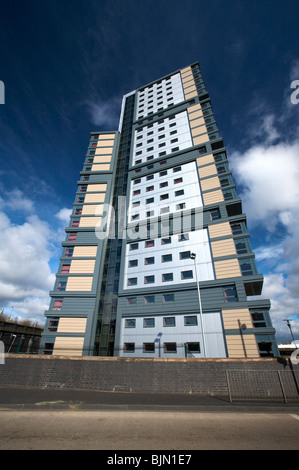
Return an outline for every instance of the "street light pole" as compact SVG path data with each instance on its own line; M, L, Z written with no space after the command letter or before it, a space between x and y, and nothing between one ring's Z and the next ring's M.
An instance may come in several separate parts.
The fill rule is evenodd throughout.
M290 320L289 319L285 319L282 321L285 321L288 327L289 327L293 342L295 346L296 347L297 347L295 341L291 326Z
M196 259L196 254L191 252L190 257L194 262L195 272L196 276L196 280L198 295L199 304L200 314L201 329L202 333L203 352L203 356L206 357L205 335L204 330L203 320L202 307L201 299L200 288L198 278L197 268Z

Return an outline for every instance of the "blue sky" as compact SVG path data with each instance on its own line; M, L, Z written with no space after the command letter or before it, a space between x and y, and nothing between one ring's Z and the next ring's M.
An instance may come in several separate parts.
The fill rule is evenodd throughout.
M2 233L0 237L0 305L7 313L43 320L43 311L49 304L48 291L53 288L64 232L91 131L117 129L122 95L160 77L199 60L206 86L209 91L217 123L227 148L234 179L248 217L248 226L259 269L265 276L264 297L271 297L273 322L279 339L289 339L289 332L282 319L293 315L298 319L299 281L298 215L299 138L298 124L299 106L291 103L291 81L299 79L298 0L183 0L85 0L0 0L0 79L5 83L5 105L0 105L0 214ZM293 328L299 338L299 322L294 322Z

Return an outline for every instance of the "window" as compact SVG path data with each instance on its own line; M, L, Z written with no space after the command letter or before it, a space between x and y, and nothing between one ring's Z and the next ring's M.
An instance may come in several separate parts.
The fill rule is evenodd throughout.
M151 276L145 276L144 279L144 284L151 284L155 282L155 276L153 275L149 275Z
M154 185L146 187L146 192L149 192L154 190Z
M146 204L149 204L154 202L154 197L146 199Z
M59 320L59 318L57 317L52 317L54 318L49 318L48 328L47 331L50 332L56 332L58 328Z
M147 257L149 258L145 258L144 263L146 265L150 265L154 264L155 260L155 258L153 257Z
M236 248L237 254L246 254L248 252L246 243L244 242L246 241L239 241L237 242L236 243Z
M66 287L66 285L67 281L61 280L59 282L58 280L57 291L65 291Z
M169 198L169 194L162 194L164 195L160 195L160 200L165 200Z
M134 180L134 184L138 184L141 183L141 178L138 178Z
M64 256L67 257L72 257L73 255L74 248L72 247L68 247L70 248L66 248Z
M185 344L187 345L186 346L187 352L192 354L193 353L200 353L200 343L198 342L189 342Z
M160 214L170 213L169 212L169 206L165 207L160 209Z
M55 299L53 305L52 310L60 310L62 306L63 302L63 300L61 299Z
M160 177L168 175L167 174L167 170L162 170L164 171L160 171L159 175Z
M155 303L155 296L145 296L144 299L145 304L151 304Z
M219 208L215 208L217 209L212 209L210 212L210 216L211 220L216 220L221 218L221 216Z
M182 260L189 259L190 257L190 251L183 251L185 252L180 252L179 255L180 260Z
M134 353L135 351L135 343L124 343L124 352L129 353Z
M174 179L174 184L182 183L183 182L183 178L182 177Z
M147 211L146 213L146 217L150 217L154 216L154 210L150 210L152 211Z
M180 166L173 168L173 173L180 171L181 171L181 166Z
M185 241L189 240L189 234L187 233L183 234L180 234L178 237L178 241Z
M136 305L137 303L137 298L135 297L131 297L127 298L127 304L130 305Z
M134 220L138 220L140 216L138 215L140 214L135 214L131 216L131 220L133 221Z
M129 260L129 268L133 267L137 267L138 265L138 260L136 259L132 260Z
M76 241L77 233L70 233L68 239L68 241Z
M232 302L236 302L238 301L238 297L237 292L235 286L229 286L231 287L224 288L224 292L225 302L227 303Z
M171 242L171 237L166 237L168 238L162 238L161 240L161 244L163 245L172 243Z
M139 195L141 191L140 189L133 191L133 196Z
M181 278L182 280L193 279L193 271L191 270L187 270L189 271L185 271L181 272Z
M178 197L176 196L180 196L184 195L184 190L177 190L179 191L175 191L175 196Z
M153 247L154 245L154 240L147 240L149 241L145 241L145 248Z
M129 250L131 251L136 250L139 248L139 244L137 243L131 243L129 246Z
M232 225L231 223L231 228L233 235L235 235L243 233L242 224L240 223L233 223Z
M174 294L167 294L163 295L163 301L166 302L174 302Z
M173 273L166 273L162 274L162 282L168 282L173 281Z
M175 327L176 323L175 321L175 317L164 317L163 320L163 326L166 327Z
M167 187L168 186L168 182L166 181L161 183L160 183L159 187L160 185L160 189L161 188Z
M255 328L265 327L267 326L265 320L263 312L252 312L251 314L253 326Z
M180 203L176 205L176 210L182 210L186 208L186 203Z
M193 315L195 316L185 316L184 319L184 325L187 326L196 326L198 325L197 316Z
M136 319L126 319L125 322L125 328L135 328L136 326Z
M61 268L61 273L64 274L68 274L70 270L70 264L63 264Z
M152 174L153 175L148 175L146 178L147 181L150 180L154 179L154 175Z
M78 227L80 222L80 220L78 219L74 219L72 222L71 227Z
M47 342L44 344L43 353L41 354L46 355L52 355L54 346L54 341L53 343Z
M155 351L155 343L143 343L143 352L146 353L154 353Z
M176 353L177 351L177 346L175 342L166 342L168 343L164 343L164 352L167 353Z
M137 279L136 277L134 278L128 278L127 285L130 286L136 286L137 284Z
M252 275L254 274L252 265L250 261L251 260L239 260L241 271L241 272L243 276Z
M144 318L143 323L143 327L146 328L150 328L155 327L155 318Z
M163 263L166 262L171 262L172 260L172 254L165 254L167 255L162 255L161 259Z

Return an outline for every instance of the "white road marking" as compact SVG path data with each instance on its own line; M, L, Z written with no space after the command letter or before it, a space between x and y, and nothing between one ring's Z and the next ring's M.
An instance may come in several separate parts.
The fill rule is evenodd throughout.
M298 420L299 420L299 415L293 414L289 415Z

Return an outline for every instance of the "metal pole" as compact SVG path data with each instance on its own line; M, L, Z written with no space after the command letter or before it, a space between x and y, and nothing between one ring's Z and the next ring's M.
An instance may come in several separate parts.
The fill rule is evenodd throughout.
M202 307L201 299L200 288L198 279L197 268L196 259L196 255L195 253L191 253L191 259L193 259L195 268L196 280L198 295L199 304L200 314L200 318L202 334L203 350L203 356L206 357L205 337L204 330L203 320Z

